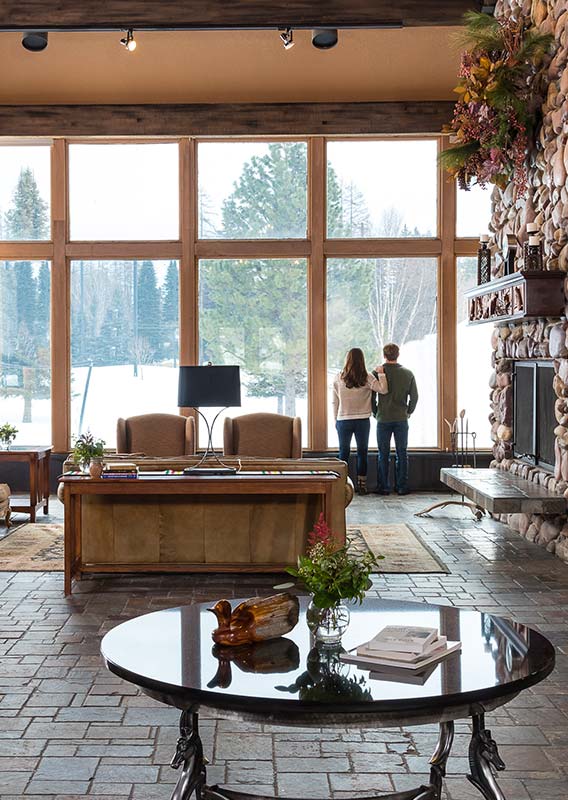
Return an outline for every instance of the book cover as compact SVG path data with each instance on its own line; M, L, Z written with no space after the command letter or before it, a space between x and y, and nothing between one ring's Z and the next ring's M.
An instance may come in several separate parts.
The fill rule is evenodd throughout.
M367 643L369 649L388 650L399 652L406 652L419 653L423 652L434 639L438 637L439 633L437 628L413 626L394 626L390 625L385 627L372 639Z
M357 655L357 648L345 653L340 654L339 658L343 661L354 664L363 669L375 670L379 667L396 667L400 669L419 671L431 664L435 663L442 660L451 654L461 649L461 641L449 641L446 646L416 661L410 662L380 658L371 656L361 656Z
M415 662L432 653L446 646L447 640L447 636L439 636L421 653L404 652L393 650L381 650L374 648L369 648L368 643L363 644L357 648L357 656L370 656L376 658L381 658L389 660Z

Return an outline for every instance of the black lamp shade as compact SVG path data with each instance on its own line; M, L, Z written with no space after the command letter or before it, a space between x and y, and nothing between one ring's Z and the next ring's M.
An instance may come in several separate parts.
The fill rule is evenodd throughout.
M180 366L179 371L178 400L178 407L218 407L241 406L240 377L240 366Z

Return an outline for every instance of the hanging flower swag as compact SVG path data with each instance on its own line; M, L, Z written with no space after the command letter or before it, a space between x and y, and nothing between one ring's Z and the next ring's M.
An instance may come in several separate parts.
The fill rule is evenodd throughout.
M512 180L520 194L525 194L527 186L527 151L537 125L537 112L541 104L539 68L553 41L553 37L539 32L521 20L497 20L493 16L469 11L465 16L465 30L459 37L461 44L470 48L462 56L459 74L461 80L455 90L459 95L452 122L445 130L453 145L441 153L440 162L462 189L469 189L472 182L483 186L490 182L503 188Z

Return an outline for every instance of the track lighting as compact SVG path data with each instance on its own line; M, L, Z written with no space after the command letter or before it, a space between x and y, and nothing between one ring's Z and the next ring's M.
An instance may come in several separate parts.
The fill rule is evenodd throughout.
M22 36L22 46L27 50L33 52L40 52L46 48L48 44L48 33L40 31L25 31Z
M129 52L133 52L137 48L137 43L134 37L133 30L129 28L126 33L126 37L120 40L120 44L124 46Z
M326 50L335 47L338 41L338 30L329 28L320 28L312 30L312 45L318 49Z
M288 27L280 30L280 38L283 44L285 50L291 49L294 45L293 36L293 32L291 28Z

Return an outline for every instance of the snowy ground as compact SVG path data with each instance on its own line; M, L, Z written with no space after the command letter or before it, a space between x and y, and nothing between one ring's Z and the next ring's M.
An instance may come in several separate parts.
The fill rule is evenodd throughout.
M170 367L151 366L139 367L136 377L132 365L93 368L86 396L87 367L72 369L72 434L77 435L82 412L81 430L89 429L111 447L116 444L116 422L117 418L152 412L176 413L178 370ZM490 341L492 326L468 326L460 323L458 331L459 408L466 408L470 429L478 432L477 444L480 448L490 446L488 415L489 411ZM405 344L400 361L414 371L420 395L419 403L411 421L409 443L411 447L431 447L436 445L437 395L436 360L436 341L434 334L422 340ZM0 422L9 421L20 429L15 444L47 444L50 440L50 400L34 400L32 404L32 423L22 424L23 398L13 397L0 399ZM260 411L277 412L277 398L249 398L243 385L243 407L230 409L220 415L215 427L215 445L222 445L222 420L224 416ZM307 400L299 399L295 412L303 418L304 445L307 439ZM330 401L328 415L328 442L333 448L337 441ZM370 445L375 446L375 433L371 430ZM328 376L330 386L335 375L331 372Z

